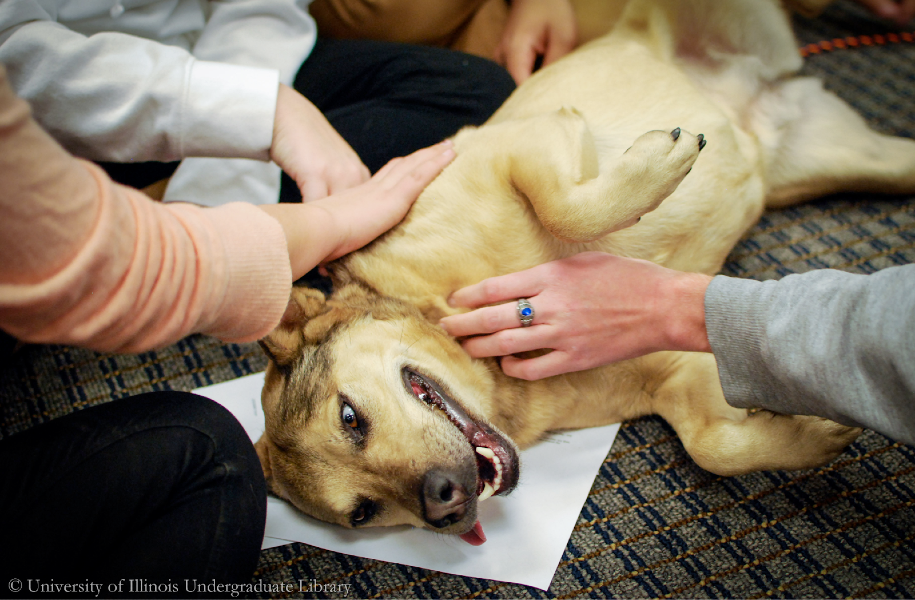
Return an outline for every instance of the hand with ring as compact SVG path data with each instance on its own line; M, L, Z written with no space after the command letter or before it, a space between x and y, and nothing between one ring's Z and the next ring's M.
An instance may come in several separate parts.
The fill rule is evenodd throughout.
M587 252L519 272L486 280L454 292L448 302L453 306L477 309L469 312L443 318L440 323L449 334L462 339L463 348L473 357L502 356L501 366L506 375L531 380L595 367L661 350L710 351L705 327L704 295L711 276L676 271L642 260L625 258L598 252ZM533 358L517 358L513 354L542 349L553 351Z

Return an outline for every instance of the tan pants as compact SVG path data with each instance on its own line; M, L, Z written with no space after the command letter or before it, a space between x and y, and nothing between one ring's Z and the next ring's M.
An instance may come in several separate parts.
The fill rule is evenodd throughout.
M431 45L451 48L492 59L508 16L507 0L314 0L309 10L317 22L320 34L327 37L353 39L370 39ZM625 6L626 0L571 0L577 15L580 43L584 43L608 31ZM832 0L787 0L785 5L799 13L812 16L822 11Z
M310 6L309 10L317 22L320 34L326 37L368 39L423 44L447 47L492 59L507 18L508 8L504 0L316 0Z

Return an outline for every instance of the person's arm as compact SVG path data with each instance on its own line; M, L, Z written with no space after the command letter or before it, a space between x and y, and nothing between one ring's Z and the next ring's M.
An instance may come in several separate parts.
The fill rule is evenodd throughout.
M715 356L726 401L737 408L757 407L783 413L817 415L851 425L864 425L903 441L915 441L915 265L889 268L870 275L857 275L831 270L820 270L766 282L679 272L647 262L597 253L586 253L457 290L450 299L453 306L478 307L497 302L508 302L441 319L442 326L452 335L466 337L461 343L472 357L501 356L505 374L531 380L593 367L661 350L712 351ZM518 298L529 298L536 312L532 326L522 329L514 304ZM522 360L510 354L537 349L551 349L550 354Z
M915 264L885 269L867 276L832 270L819 270L768 282L716 277L709 286L705 298L708 337L717 360L722 387L729 404L738 407L758 407L782 413L819 415L841 423L864 425L911 444L915 438Z
M308 0L224 0L208 3L211 13L192 50L197 59L249 66L266 67L278 70L280 85L276 100L269 156L276 165L246 160L195 158L184 161L169 183L163 200L187 200L210 205L228 201L246 201L261 204L276 204L279 194L280 166L297 184L305 202L336 193L367 181L370 173L356 153L312 103L290 87L299 69L310 53L316 38L315 23L307 11Z
M288 254L281 225L255 206L240 203L216 209L154 203L136 190L115 184L94 164L73 158L31 119L27 103L13 95L0 68L0 262L0 328L24 341L69 343L101 350L135 351L161 346L193 332L205 332L233 342L255 340L270 331L285 311L291 280Z
M510 376L532 380L572 371L582 370L663 350L709 351L702 298L710 276L670 270L649 262L597 252L587 252L516 273L486 280L455 292L448 301L452 306L473 308L487 306L470 312L442 318L441 324L450 335L464 338L463 347L473 357L503 356L501 363L504 372ZM528 298L534 307L535 314L532 326L521 328L516 306L518 298ZM510 355L545 348L554 351L535 358L521 359Z
M276 326L287 306L291 282L319 263L362 245L401 219L421 190L454 156L447 143L393 161L369 182L349 191L345 197L307 205L259 207L241 203L210 209L181 204L165 205L152 201L136 190L115 184L96 165L71 157L30 118L27 104L13 95L0 68L0 277L0 328L24 341L68 343L105 351L138 351L162 346L194 332L210 334L228 341L252 341L265 335Z
M38 122L69 151L83 158L120 162L135 161L172 161L191 156L238 157L269 160L278 87L278 72L273 69L199 60L186 49L131 35L106 31L84 36L59 23L35 0L12 0L0 4L0 61L6 65L10 83L18 95L29 102ZM125 27L134 16L130 10L113 22Z
M116 18L96 14L91 21L99 31L88 36L65 27L36 0L0 1L0 62L6 63L13 88L32 105L38 122L71 152L85 158L118 162L185 160L165 191L165 200L215 205L232 201L275 203L279 195L280 169L270 159L291 174L310 200L364 182L370 175L356 154L312 104L287 87L315 42L315 27L302 2L287 0L239 0L208 3L208 14L197 1L181 0L174 10L153 18L131 9ZM107 27L153 35L168 32L167 43L103 29ZM161 22L160 27L150 29L149 22Z

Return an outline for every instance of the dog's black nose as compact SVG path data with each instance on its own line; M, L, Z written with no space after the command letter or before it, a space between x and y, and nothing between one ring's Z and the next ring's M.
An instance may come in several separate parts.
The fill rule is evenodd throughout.
M423 485L423 501L425 520L435 527L442 528L458 522L463 518L466 512L466 505L470 497L466 489L458 482L456 477L446 472L435 470L431 470L425 475Z

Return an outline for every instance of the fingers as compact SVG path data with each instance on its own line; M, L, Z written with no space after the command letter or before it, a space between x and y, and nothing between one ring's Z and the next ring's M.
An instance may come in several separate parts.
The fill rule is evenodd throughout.
M278 91L270 156L296 183L304 201L309 202L346 190L368 181L370 173L357 154L315 106L301 94L288 86L280 83Z
M393 160L375 174L375 178L384 190L393 191L415 197L455 158L452 140L446 140L433 146L419 150L405 157Z
M876 15L883 18L894 21L900 25L906 25L915 15L915 0L857 0L861 5L867 8Z
M471 356L477 358L503 356L536 350L552 348L554 344L552 327L546 326L533 326L529 328L517 327L500 331L490 335L468 338L462 342L463 349Z
M558 32L553 32L550 41L547 46L543 62L543 67L551 64L571 52L574 48L576 40L574 36L570 38L565 38Z
M517 85L520 85L532 75L538 52L533 44L515 44L505 50L505 65L506 69L515 81Z
M338 153L335 157L332 153L326 158L332 161L325 165L321 176L316 173L306 174L301 177L302 181L299 187L302 193L304 203L339 193L367 182L371 176L369 170L347 144L345 148L338 148Z
M535 358L523 359L512 356L506 356L501 361L501 368L505 374L515 378L532 381L574 371L582 370L586 367L578 367L570 360L568 355L560 351L553 351Z
M450 306L472 308L522 298L530 298L540 293L544 288L541 276L543 265L526 270L488 279L473 285L461 289L453 293L448 301Z
M455 156L451 143L447 141L416 152L408 156L392 160L387 164L367 183L320 201L319 204L333 216L336 222L341 224L339 242L322 260L329 261L360 248L401 221L422 191Z
M895 0L858 0L859 3L867 8L876 15L889 19L895 19L898 12L898 8Z
M367 182L371 176L369 169L364 165L354 151L352 156L349 160L341 161L337 166L333 173L328 177L328 195L334 194Z
M299 189L302 196L302 201L306 203L321 199L330 195L327 184L325 180L317 177L308 177L299 184Z
M470 312L442 318L439 323L449 334L455 337L462 337L493 333L506 329L520 327L520 320L518 315L516 302L501 305L481 308ZM537 315L535 311L535 324Z

